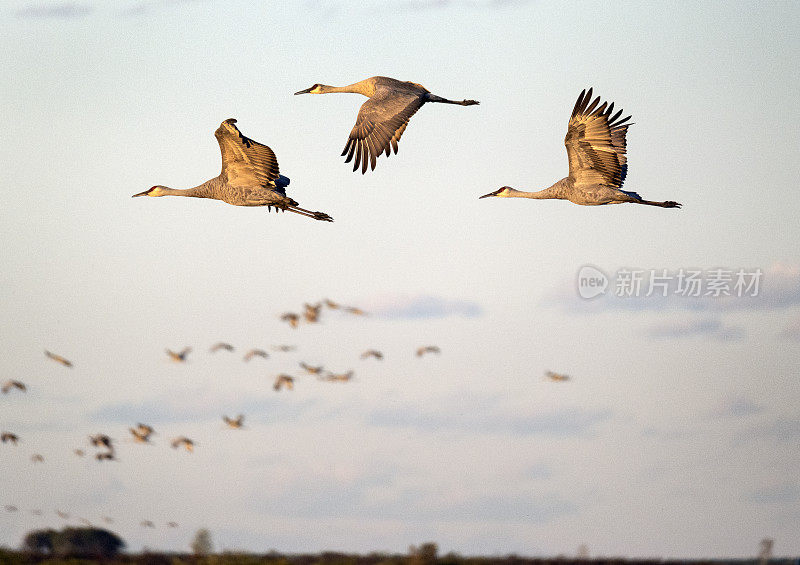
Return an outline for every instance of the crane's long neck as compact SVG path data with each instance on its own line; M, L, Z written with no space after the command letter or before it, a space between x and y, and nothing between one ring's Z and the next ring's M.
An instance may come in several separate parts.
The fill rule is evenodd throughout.
M161 187L159 196L168 195L204 198L215 198L214 193L215 186L220 182L219 178L214 178L195 187L184 189L177 189L166 187Z
M320 85L317 93L357 93L369 97L373 96L375 91L375 87L373 82L369 80L364 80L345 86L336 87L338 86Z
M537 191L529 192L521 191L514 189L510 189L506 197L517 197L535 199L567 199L566 193L568 186L568 178L564 178L547 188Z

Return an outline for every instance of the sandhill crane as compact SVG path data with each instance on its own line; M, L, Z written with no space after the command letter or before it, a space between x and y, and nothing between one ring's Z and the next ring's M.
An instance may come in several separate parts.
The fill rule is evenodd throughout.
M435 102L468 106L480 104L474 100L453 101L434 95L420 84L401 81L387 77L375 76L344 87L338 87L321 84L315 84L309 88L296 92L295 95L307 93L320 94L342 92L363 94L369 98L360 108L355 125L352 129L342 155L347 155L345 162L349 162L355 157L353 171L357 170L360 166L364 175L369 164L374 171L377 157L384 153L389 158L392 149L397 154L399 141L411 118L421 106L427 102Z
M149 439L152 432L147 432L142 430L138 428L128 428L133 437L133 441L137 443L150 443Z
M59 355L50 352L46 350L44 352L47 357L60 364L66 367L71 367L74 365L70 361Z
M323 304L319 303L312 305L305 302L303 315L307 323L317 323L322 305Z
M168 349L165 350L168 355L172 361L179 362L185 362L187 356L191 351L191 347L186 347L181 351L176 353Z
M273 151L268 147L244 136L235 125L237 120L231 118L223 121L215 133L222 154L222 169L219 175L195 187L187 189L174 189L159 185L154 186L146 191L133 195L157 197L171 195L217 199L232 205L243 206L267 206L268 210L274 207L278 210L288 211L318 220L333 221L330 216L322 212L314 212L298 207L297 202L286 196L285 188L290 182L288 178L280 174L277 160Z
M85 453L82 449L74 449L73 452L76 456L80 457L84 457Z
M194 442L190 439L184 436L176 438L171 441L171 448L176 449L183 447L189 452L193 452L194 446Z
M627 129L631 124L626 123L631 116L621 119L622 110L612 115L614 104L605 102L601 106L599 96L592 101L592 89L582 91L576 102L569 121L565 142L569 164L569 175L547 188L534 192L524 192L506 186L478 198L495 197L516 197L536 199L565 199L577 204L590 206L627 202L669 208L680 208L682 204L672 201L659 202L644 200L637 193L621 190L627 174L626 139Z
M351 380L354 376L354 372L352 370L345 373L338 374L330 372L328 374L321 378L321 380L332 382L347 382Z
M18 444L19 438L16 434L9 432L2 432L0 435L0 442L5 443L9 442L14 445Z
M143 527L151 528L155 528L155 524L150 520L144 520L140 522L140 525Z
M373 357L378 360L382 360L383 358L383 354L379 351L372 349L371 349L362 353L360 357L362 359L366 359L370 357Z
M366 312L363 310L357 307L345 307L345 311L352 314L360 316L365 316Z
M272 347L273 350L281 352L288 352L296 350L296 346L290 345L277 345Z
M244 417L241 413L235 418L231 418L226 415L223 416L223 420L230 428L235 429L239 429L243 427L243 423Z
M307 364L304 362L300 362L299 365L310 374L320 374L323 369L323 366L311 366Z
M328 308L333 309L339 309L341 306L337 303L328 299L324 299L324 303Z
M280 319L286 322L293 328L297 328L299 323L299 314L288 312L281 315Z
M281 388L288 388L289 390L293 390L294 382L294 378L288 375L284 374L280 374L276 379L272 388L277 391L281 390Z
M565 374L556 373L552 371L547 371L545 375L549 380L556 382L562 382L570 380L571 377Z
M227 343L222 342L218 342L210 348L210 352L214 353L215 352L221 349L231 352L235 351L234 350L233 346Z
M435 353L439 354L441 349L437 346L424 346L420 347L416 350L416 356L421 357L427 353Z
M14 505L4 505L5 510L9 512L16 512L18 511L18 507Z
M95 456L98 461L105 461L103 460L111 461L116 459L115 454L113 450L105 452L98 452Z
M26 389L25 384L19 381L15 380L9 380L4 383L0 389L4 395L5 394L8 393L12 388L16 388L25 393Z
M40 454L33 454L31 457L31 461L35 463L40 463L44 462L44 457Z
M254 356L259 356L265 359L269 357L266 351L259 349L251 349L245 354L244 359L245 362L249 362Z
M176 528L180 525L178 523L174 521L171 521L167 523L167 526L171 528Z
M112 439L108 435L104 434L95 434L89 436L89 440L91 444L96 447L105 447L109 449L113 449L112 444Z
M136 429L142 434L147 435L151 435L155 433L154 429L150 426L142 423L137 423Z

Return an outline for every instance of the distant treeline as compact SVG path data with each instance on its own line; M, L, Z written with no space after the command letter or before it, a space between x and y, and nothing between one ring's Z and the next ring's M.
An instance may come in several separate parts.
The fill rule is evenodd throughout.
M111 558L86 555L61 555L57 556L36 552L0 549L0 565L34 564L39 565L86 565L100 563L104 565L433 565L655 565L759 565L759 560L680 560L605 558L593 558L579 559L563 557L541 558L531 558L512 555L497 557L471 557L451 553L440 556L409 554L394 554L372 553L364 555L333 552L325 552L317 554L284 554L273 552L264 554L227 552L199 557L193 554L171 553L142 553L138 554L120 553ZM769 559L769 565L800 565L800 559Z

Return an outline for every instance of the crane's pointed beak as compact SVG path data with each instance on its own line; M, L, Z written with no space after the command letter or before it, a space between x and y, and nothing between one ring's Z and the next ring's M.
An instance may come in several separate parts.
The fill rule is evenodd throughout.
M297 95L311 92L312 91L314 87L310 87L308 88L294 93L294 95Z
M132 197L146 196L150 191L150 189L147 190L143 192L132 195Z
M480 196L479 199L481 199L489 197L497 196L497 194L503 190L502 188L484 195Z

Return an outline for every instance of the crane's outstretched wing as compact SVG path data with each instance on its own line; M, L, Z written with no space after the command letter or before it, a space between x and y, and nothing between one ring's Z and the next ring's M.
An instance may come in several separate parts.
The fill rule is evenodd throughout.
M627 174L626 141L627 128L632 124L626 123L631 116L621 119L622 109L612 116L614 104L605 102L599 106L600 96L591 102L592 89L583 90L577 100L570 119L565 140L569 163L569 172L577 184L602 184L620 189Z
M409 120L425 101L417 94L401 92L390 89L380 89L361 106L354 126L342 154L347 156L345 162L350 162L355 156L353 171L361 167L363 175L366 171L369 163L374 171L377 157L384 152L388 158L392 149L397 153L399 140L407 126Z
M235 185L251 185L255 183L265 186L273 187L275 180L280 177L277 159L274 153L269 147L244 136L235 125L236 119L231 118L223 121L214 134L219 143L222 157L222 175L227 177L228 183Z

